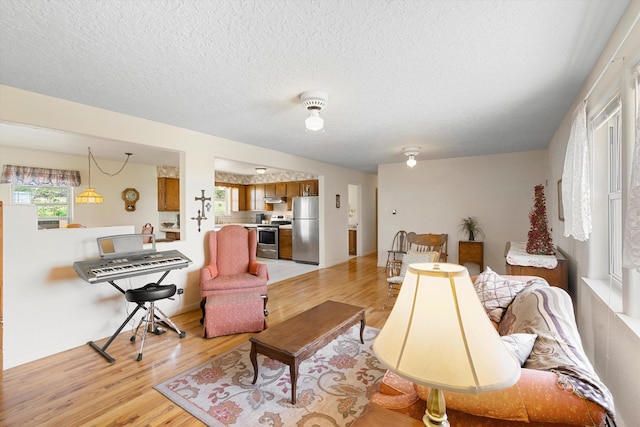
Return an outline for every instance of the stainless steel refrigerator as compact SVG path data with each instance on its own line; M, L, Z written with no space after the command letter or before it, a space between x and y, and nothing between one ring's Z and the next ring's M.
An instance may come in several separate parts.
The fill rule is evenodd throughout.
M302 263L315 264L319 264L319 204L317 195L307 197L294 197L292 208L292 228L293 232L292 241L292 256L294 261Z

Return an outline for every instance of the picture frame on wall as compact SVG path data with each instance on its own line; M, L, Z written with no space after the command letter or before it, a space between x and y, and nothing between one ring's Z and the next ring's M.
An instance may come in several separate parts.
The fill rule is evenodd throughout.
M559 220L563 222L565 221L563 204L562 199L562 179L561 179L557 181L558 201L558 212Z

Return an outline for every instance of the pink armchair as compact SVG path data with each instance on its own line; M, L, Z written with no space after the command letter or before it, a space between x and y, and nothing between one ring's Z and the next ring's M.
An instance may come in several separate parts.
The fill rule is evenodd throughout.
M244 293L259 293L264 300L264 313L266 317L268 270L266 265L256 261L257 239L256 231L247 229L238 225L229 225L224 227L219 231L210 231L208 236L209 256L209 264L201 268L200 277L200 284L202 300L201 305L203 315L202 324L205 314L205 304L207 296Z

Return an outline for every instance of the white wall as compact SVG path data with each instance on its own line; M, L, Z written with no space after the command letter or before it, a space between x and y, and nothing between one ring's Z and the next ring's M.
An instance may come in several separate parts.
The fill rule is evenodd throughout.
M530 224L528 214L534 203L534 185L545 184L546 166L546 152L541 151L437 160L420 160L414 168L410 168L404 163L385 164L379 165L379 238L378 266L386 266L387 252L398 229L419 233L449 233L449 262L457 263L458 257L458 241L468 239L467 235L458 233L460 220L465 217L476 216L485 234L484 243L484 263L496 272L505 273L504 249L507 241L526 241Z
M376 176L192 131L0 85L0 120L5 121L116 140L120 140L167 150L180 150L182 228L180 241L168 244L161 249L177 249L194 261L190 268L170 273L167 280L185 289L185 294L166 310L168 315L197 308L199 303L199 270L206 260L205 237L207 232L215 227L213 216L202 223L202 230L198 232L196 222L189 219L196 216L201 204L193 200L204 189L206 195L212 195L214 180L214 159L218 157L245 162L262 164L281 169L295 169L319 176L321 208L325 215L321 225L320 266L325 267L348 260L348 206L345 202L339 209L335 207L335 195L340 193L346 202L349 184L361 185L362 191L362 229L365 235L362 242L364 254L375 252L375 199L377 180ZM28 304L4 297L5 324L4 360L6 369L78 345L90 339L98 340L111 334L124 318L117 314L109 318L101 315L104 305L113 303L99 298L103 290L122 303L122 295L114 295L110 285L97 286L89 285L74 275L64 276L64 286L51 274L61 267L67 268L86 255L65 249L53 260L38 253L38 274L25 276L23 271L8 266L19 259L28 260L34 240L20 237L20 230L27 225L17 220L21 216L10 214L4 222L5 230L13 230L4 237L4 286L32 287ZM25 341L17 337L29 335L45 321L53 325L65 313L73 313L80 306L100 314L83 316L82 334L71 327L55 337L59 340L53 347L38 340ZM98 187L105 184L103 195L116 198L121 203L120 192L129 185L121 181L112 193L108 188L110 181L100 182L92 167L92 184ZM135 223L137 227L149 220L133 220L117 205L98 215L121 215L125 223ZM54 305L48 304L51 291L64 288L84 290L81 292L63 292L64 297ZM60 235L46 235L47 247L55 247L56 238L67 248L65 230L55 230ZM81 169L78 159L60 159L60 165L48 164L52 167ZM10 207L6 191L0 191L7 212L19 206ZM46 231L34 231L36 241L44 238ZM86 290L97 292L94 299L87 298ZM91 216L84 216L81 221L91 226ZM155 181L152 189L145 189L143 194L155 191ZM117 234L105 230L103 235ZM40 308L35 316L33 306ZM26 317L17 313L30 313ZM48 292L38 292L43 287Z
M579 242L563 236L563 224L558 224L553 233L554 240L568 256L570 288L573 292L577 321L585 350L598 374L613 394L617 413L617 423L620 427L637 425L640 415L640 406L636 403L640 391L640 320L621 314L624 302L622 295L609 286L606 273L608 254L605 236L597 236L599 232L606 234L608 230L598 230L599 224L594 225L594 233L587 242ZM630 69L640 61L640 23L636 23L623 44L623 40L640 14L640 0L632 0L627 10L588 78L564 117L549 146L549 182L556 182L561 178L573 112L587 96L587 113L590 118L604 107L616 92L622 92L623 102L623 160L625 170L623 183L629 182L629 169L635 134L633 127L633 87ZM640 275L626 270L622 276L627 286L640 283ZM607 215L605 202L592 200L592 210L599 210L601 217ZM557 209L556 198L548 198L550 209ZM623 189L623 208L627 200L626 185ZM603 153L591 147L591 157Z

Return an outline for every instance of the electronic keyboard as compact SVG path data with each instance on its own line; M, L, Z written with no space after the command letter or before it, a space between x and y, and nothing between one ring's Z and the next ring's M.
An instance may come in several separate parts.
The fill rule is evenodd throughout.
M157 272L165 272L171 270L185 268L193 262L177 250L173 250L157 252L151 252L148 250L144 250L139 253L129 253L117 256L92 260L74 262L73 268L82 279L90 283L96 283L137 276Z

